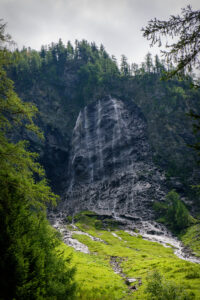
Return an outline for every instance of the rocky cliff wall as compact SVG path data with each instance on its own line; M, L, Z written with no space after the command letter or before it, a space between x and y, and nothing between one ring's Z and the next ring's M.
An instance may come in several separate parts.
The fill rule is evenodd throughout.
M67 188L61 210L72 213L86 209L95 211L100 213L117 216L124 215L131 216L137 218L149 219L153 216L152 205L153 200L162 201L165 195L165 178L161 171L155 166L152 160L152 154L147 135L147 124L145 119L139 108L132 102L127 101L123 103L121 100L108 96L87 106L79 113L73 133L71 144L70 162L68 172L68 179Z

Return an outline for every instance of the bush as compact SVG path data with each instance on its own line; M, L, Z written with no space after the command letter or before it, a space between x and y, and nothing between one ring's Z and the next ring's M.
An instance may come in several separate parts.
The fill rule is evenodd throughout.
M69 222L71 224L73 219L72 216L67 216L66 220L68 224Z
M165 203L156 202L153 204L153 208L157 214L158 219L157 220L158 222L163 223L170 226L172 230L178 231L182 231L180 230L184 229L196 221L189 213L189 212L182 201L181 200L179 195L173 190L167 194Z
M181 230L185 228L190 225L190 215L187 209L184 204L181 200L179 195L173 190L168 193L166 198L167 200L167 214L166 216L169 221L172 225L173 229L177 230Z
M165 280L161 274L156 270L151 274L148 276L147 281L147 287L145 291L146 294L147 292L147 300L191 300L195 298L194 294L192 293L189 294L188 292L184 290L182 286L175 284L174 282Z

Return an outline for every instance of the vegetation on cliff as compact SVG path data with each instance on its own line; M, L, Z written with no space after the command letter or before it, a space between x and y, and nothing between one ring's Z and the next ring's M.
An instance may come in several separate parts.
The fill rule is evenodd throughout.
M166 202L162 203L156 202L155 201L153 206L155 211L156 211L159 218L157 221L162 222L168 226L169 226L169 228L177 233L179 233L184 229L188 228L188 227L196 222L196 221L190 214L184 203L182 201L178 193L173 190L167 194L166 198Z
M119 69L115 58L110 56L103 47L84 41L76 41L74 47L69 41L65 46L61 40L57 43L42 47L40 51L25 48L11 53L2 46L0 52L0 182L0 207L1 227L0 250L1 287L0 298L5 299L80 299L131 299L133 290L135 299L159 299L153 289L153 282L162 294L172 300L172 294L181 299L198 299L200 294L199 285L199 266L179 259L173 254L172 248L166 248L156 243L145 241L139 235L133 236L121 230L114 231L116 224L111 222L107 231L98 220L82 215L77 218L77 226L82 230L105 241L94 241L87 236L74 233L74 237L89 247L91 255L78 253L60 242L59 236L49 225L46 219L46 203L55 203L57 197L51 192L44 175L44 171L37 161L37 155L29 150L33 149L41 154L41 161L45 168L54 190L62 188L62 180L66 181L66 167L68 162L69 140L79 112L85 105L109 94L119 97L124 101L131 99L140 107L147 120L149 138L155 163L166 171L169 188L175 188L192 200L198 201L190 186L199 181L196 164L197 156L187 145L196 142L192 132L192 123L186 114L191 110L194 115L200 113L200 91L190 89L192 78L179 80L175 78L167 82L159 81L164 71L173 70L173 66L164 64L157 56L153 59L149 53L140 67L135 64L130 65L124 55ZM199 230L199 224L186 228L190 223L189 213L176 194L170 193L168 197L168 205L166 215L175 230L187 229L182 234L182 239L187 245L191 244L191 237L197 237ZM20 100L13 88L13 83L7 76L7 72L14 81L15 88L22 99L33 102L36 106ZM123 275L115 274L112 268L112 264L119 266ZM4 24L0 28L1 43L5 41ZM136 279L135 283L129 285L120 277ZM43 136L35 123L40 125L46 138L44 142L39 139ZM193 250L199 254L199 243L192 243ZM160 273L148 274L158 268ZM21 140L28 139L31 145ZM40 112L36 118L37 106ZM74 266L78 267L74 275ZM77 286L75 290L74 276Z
M121 64L119 68L115 58L108 54L102 45L98 47L94 42L90 44L86 41L76 41L74 47L69 41L66 45L60 40L48 46L43 46L40 51L25 48L21 50L17 50L12 53L14 64L9 67L8 71L15 83L16 89L22 99L28 99L36 105L40 112L37 122L45 133L46 141L42 143L25 133L25 138L31 139L31 147L42 154L40 160L44 166L48 177L54 189L58 192L62 192L65 181L62 177L62 173L66 176L66 168L68 163L69 141L80 109L89 103L95 101L108 94L126 101L128 99L134 101L141 109L146 118L148 125L148 136L152 147L154 160L157 165L165 169L170 189L174 188L197 201L199 200L190 186L198 183L199 179L197 163L198 158L196 152L187 146L198 142L192 131L192 121L187 114L191 111L195 114L200 113L200 91L191 89L192 78L180 80L174 78L166 82L160 80L164 71L171 70L173 66L160 61L157 55L153 60L151 54L147 54L144 61L140 66L128 63L126 57L122 56Z

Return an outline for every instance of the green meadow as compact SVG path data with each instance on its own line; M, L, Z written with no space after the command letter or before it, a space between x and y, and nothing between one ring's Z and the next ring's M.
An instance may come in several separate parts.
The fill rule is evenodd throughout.
M86 254L76 251L72 248L62 243L58 249L67 257L71 256L71 265L76 267L76 272L75 279L78 285L76 299L94 300L109 299L109 300L116 299L157 299L164 300L183 299L187 300L192 299L200 299L200 265L179 259L173 252L171 247L165 247L158 243L144 240L141 236L132 236L128 233L122 230L117 229L117 225L114 221L108 220L106 224L97 219L92 215L81 213L75 219L77 227L81 230L88 233L94 237L100 238L104 241L93 241L89 236L77 234L76 229L72 236L89 248L90 254ZM152 297L151 288L154 288L154 283L160 280L150 279L156 277L155 272L163 279L158 283L161 290L160 295ZM113 261L121 270L121 274L116 274L114 271ZM183 238L187 244L187 239L191 232L187 232ZM127 282L128 277L136 280L131 283ZM196 244L195 247L199 249Z

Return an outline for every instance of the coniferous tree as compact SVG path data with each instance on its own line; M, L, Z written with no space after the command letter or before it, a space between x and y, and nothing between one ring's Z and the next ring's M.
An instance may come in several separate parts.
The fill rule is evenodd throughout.
M5 26L4 24L0 26L0 39L1 43L0 56L0 226L1 230L0 235L0 299L21 299L73 299L75 288L73 281L74 269L70 268L67 260L62 258L56 248L60 243L57 233L54 230L48 223L46 219L45 203L50 202L54 204L58 197L54 195L47 184L42 167L36 161L37 155L28 151L26 142L22 141L14 142L12 138L8 138L11 134L13 130L23 126L42 137L41 133L33 121L37 109L31 103L23 103L14 91L12 82L7 76L5 69L9 61L10 54L4 45L8 37L4 34Z
M149 73L151 73L153 70L153 66L152 57L151 53L147 53L147 56L146 54L145 58L146 72Z
M183 75L185 71L191 72L194 67L200 68L200 63L199 59L200 51L199 45L200 41L200 10L193 11L189 4L187 7L182 9L182 14L176 16L172 15L167 21L162 21L155 18L155 19L150 20L148 26L142 29L144 37L151 41L151 46L158 44L158 46L162 46L162 37L171 37L172 39L177 36L178 41L173 42L169 45L166 41L166 46L167 50L163 50L162 53L168 62L174 62L177 66L171 70L167 74L167 78L171 78L175 75Z
M190 216L188 211L184 204L181 200L178 194L173 190L167 194L167 198L166 196L168 206L167 211L167 215L166 217L169 222L170 222L174 229L179 230L186 228L190 223Z
M121 64L120 66L121 74L125 76L129 76L130 74L130 67L128 63L127 59L125 55L122 55L121 58Z

